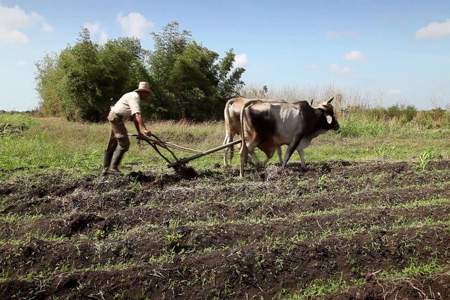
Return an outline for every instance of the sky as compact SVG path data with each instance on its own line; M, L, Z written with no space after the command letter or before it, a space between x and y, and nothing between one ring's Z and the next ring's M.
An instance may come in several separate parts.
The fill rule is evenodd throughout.
M49 53L57 53L69 45L74 44L82 27L89 28L94 41L101 43L110 38L129 36L138 37L146 49L154 49L150 32L157 32L171 21L178 21L182 29L190 30L195 40L222 55L232 47L237 55L235 64L246 69L243 79L248 86L268 86L269 90L286 88L303 89L320 89L332 86L342 91L344 96L357 96L383 106L396 104L413 105L421 109L429 109L435 107L450 107L450 1L388 0L356 0L280 1L270 0L150 1L84 1L58 1L42 0L12 1L0 0L0 110L29 110L37 107L40 100L35 88L36 63Z

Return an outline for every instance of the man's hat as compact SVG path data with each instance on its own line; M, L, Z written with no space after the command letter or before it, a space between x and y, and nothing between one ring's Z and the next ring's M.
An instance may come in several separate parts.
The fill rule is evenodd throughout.
M139 82L138 88L135 90L136 92L139 91L143 91L150 92L150 90L149 83L147 82Z

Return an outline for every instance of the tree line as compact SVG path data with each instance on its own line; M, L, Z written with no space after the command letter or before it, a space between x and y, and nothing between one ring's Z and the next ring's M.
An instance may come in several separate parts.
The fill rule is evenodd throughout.
M246 69L234 66L235 54L231 48L221 59L218 54L195 41L189 31L180 30L178 22L172 22L165 26L161 32L152 33L154 41L154 49L150 51L142 47L139 39L129 38L120 38L109 40L103 45L93 42L87 29L83 28L76 43L72 46L68 46L59 53L45 56L37 65L37 90L41 99L39 110L45 116L63 116L72 121L88 121L97 122L105 120L110 108L121 95L135 89L139 81L148 81L152 87L151 101L144 103L142 109L145 116L152 119L185 119L199 121L219 119L223 117L223 108L227 99L236 96L244 84L241 77Z

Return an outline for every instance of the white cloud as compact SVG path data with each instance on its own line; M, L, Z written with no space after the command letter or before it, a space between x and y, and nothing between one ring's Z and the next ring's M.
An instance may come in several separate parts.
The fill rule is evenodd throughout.
M327 34L328 38L334 39L343 38L355 38L359 35L355 32L351 31L328 31Z
M420 39L425 38L438 38L448 36L450 36L450 19L445 20L447 21L439 22L432 22L430 23L426 26L421 28L416 31L416 38Z
M153 23L149 21L141 14L137 12L132 12L125 16L118 15L117 19L121 26L123 31L127 36L134 37L141 39L144 37L145 31L153 27Z
M83 27L89 30L90 34L97 34L99 31L100 27L99 23L95 22L96 23L86 22Z
M354 50L345 54L344 57L345 60L354 61L359 61L364 59L364 56L360 51Z
M46 21L44 17L35 12L27 13L18 6L11 7L1 6L0 4L0 41L22 44L26 44L29 40L28 36L23 32L23 29L29 27L36 25L40 26L41 30L48 32L54 31L53 29Z
M331 64L330 66L330 70L334 73L340 75L347 75L352 73L352 71L350 67L345 66L341 66L337 64Z
M94 23L88 22L87 21L84 25L84 27L88 29L91 35L91 37L98 41L102 45L106 43L108 39L108 36L106 32L102 30L100 24L97 22L92 22Z
M99 43L103 45L104 44L107 42L108 38L108 36L106 32L102 31L101 33L100 31L99 38Z
M40 24L42 30L46 32L53 32L54 30L52 26L47 23L44 17L39 14L35 12L32 12L31 15L32 20L37 23Z
M235 58L234 65L237 69L239 67L243 68L247 66L248 62L248 58L246 54L244 53L240 54L235 55Z

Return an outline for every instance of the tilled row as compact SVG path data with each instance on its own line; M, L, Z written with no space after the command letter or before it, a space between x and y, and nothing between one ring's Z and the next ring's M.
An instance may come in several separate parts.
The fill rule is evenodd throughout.
M143 263L166 256L175 256L179 254L196 255L209 249L220 249L239 246L243 244L260 242L264 243L297 241L306 240L312 243L316 243L334 236L348 237L363 232L370 232L378 230L394 230L410 226L415 227L427 224L450 223L450 202L442 205L408 208L396 207L389 209L384 208L366 209L352 209L320 215L291 217L285 219L245 220L241 222L219 223L210 225L202 223L197 224L154 228L142 227L123 235L118 239L110 239L98 240L86 238L65 240L56 242L36 239L18 244L5 244L0 247L0 273L11 275L23 275L33 272L45 272L51 270L65 268L74 269L88 268L97 265L104 265L126 263ZM427 216L428 221L424 221L423 216Z
M44 278L37 277L31 281L16 279L8 279L0 283L0 298L15 296L26 297L46 297L55 296L75 299L92 297L109 299L114 297L135 298L143 297L154 298L240 298L256 296L272 297L284 289L295 290L303 288L318 278L323 279L334 278L338 275L345 280L363 279L366 274L379 269L402 269L413 259L420 262L433 257L439 262L445 262L450 258L448 248L450 241L448 234L449 226L425 226L418 228L410 228L393 231L380 230L367 233L356 234L350 238L331 237L318 243L300 242L263 244L253 243L237 248L189 256L164 265L144 264L126 267L85 270L63 273Z
M450 181L450 173L443 169L421 172L416 172L406 163L392 163L385 165L378 163L368 163L347 167L340 166L335 169L329 169L325 163L315 168L303 173L294 167L283 170L277 168L277 175L271 180L251 182L242 182L233 177L229 179L225 173L207 174L191 181L179 181L167 186L160 186L154 181L136 187L127 178L98 179L87 177L86 181L80 180L72 182L56 181L50 190L38 187L15 191L10 193L4 205L3 213L38 214L48 215L65 213L74 211L95 212L115 211L145 204L168 205L202 201L209 202L213 201L217 202L250 197L263 197L268 194L278 198L307 195L321 192L340 193L347 191L378 189L416 185L438 184ZM436 166L445 167L445 161ZM320 175L323 169L328 170L324 175Z
M64 216L59 215L52 217L45 216L29 219L19 219L15 222L0 222L0 239L19 239L25 236L43 237L48 236L61 236L70 237L79 233L88 234L101 230L103 235L108 235L115 231L129 230L136 226L147 224L158 226L166 226L171 222L175 221L180 224L191 222L207 221L211 220L227 222L249 219L285 218L298 213L304 214L336 209L345 209L357 206L367 205L377 207L389 207L420 199L427 199L433 197L439 197L450 198L450 182L441 187L429 186L416 186L385 190L379 190L351 193L324 193L299 197L295 196L281 200L267 195L263 198L237 202L233 201L227 202L192 202L167 206L162 205L158 207L144 206L133 207L109 214L105 213L99 214L79 212Z
M322 297L325 299L344 300L349 299L432 299L443 300L447 299L450 294L450 272L446 273L431 274L431 276L420 276L416 278L400 278L392 280L388 280L378 279L376 275L369 275L365 284L355 287L351 287L342 292Z

